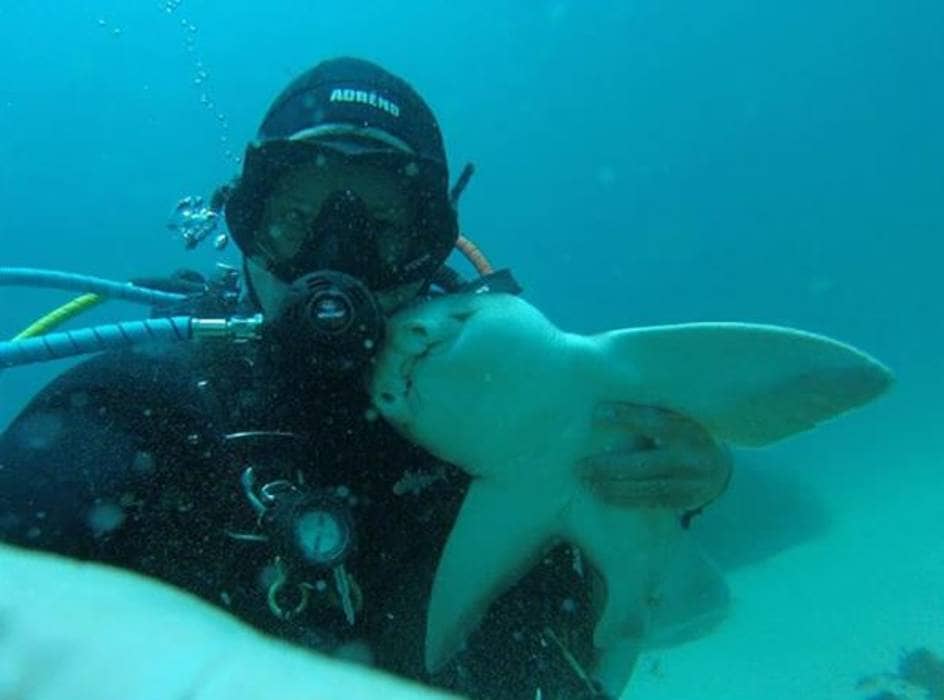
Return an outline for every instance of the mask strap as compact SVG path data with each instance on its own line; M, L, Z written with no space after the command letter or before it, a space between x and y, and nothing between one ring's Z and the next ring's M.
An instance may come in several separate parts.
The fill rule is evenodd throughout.
M465 165L453 187L450 189L449 199L451 206L455 209L461 196L475 171L475 165L470 162Z

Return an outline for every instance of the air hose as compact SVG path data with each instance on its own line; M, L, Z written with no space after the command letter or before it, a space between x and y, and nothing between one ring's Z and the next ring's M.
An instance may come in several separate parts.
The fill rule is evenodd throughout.
M57 289L83 293L80 297L48 314L10 341L0 342L0 368L10 367L61 359L155 342L172 342L221 337L239 342L258 338L263 316L201 319L189 316L177 316L115 323L62 332L49 331L107 298L153 306L185 302L189 295L158 290L143 286L85 275L44 269L0 267L0 286L21 286ZM489 261L473 242L464 236L459 236L456 245L481 275L489 275L494 271ZM453 192L453 199L457 199L472 172L468 167Z
M178 341L189 340L192 336L191 317L179 316L169 318L134 321L103 325L71 331L57 332L19 340L0 342L0 367L10 367L82 355L136 345L145 342Z
M187 295L160 291L127 283L119 282L91 276L50 270L26 268L12 268L2 267L0 271L0 286L26 286L36 288L47 288L90 293L109 298L147 305L178 303L187 299Z
M24 286L77 291L84 295L48 315L10 341L0 342L0 368L10 367L71 357L155 342L175 342L218 337L228 338L238 342L256 338L262 322L261 315L220 319L201 319L183 315L106 324L65 332L45 332L105 298L117 299L151 306L185 301L188 296L85 275L30 268L0 268L0 286Z
M0 342L0 367L10 367L54 360L135 346L155 342L173 342L217 338L226 338L239 342L257 338L263 316L258 315L250 317L233 317L225 319L201 319L188 316L177 316L107 324L71 331L57 332L26 339Z

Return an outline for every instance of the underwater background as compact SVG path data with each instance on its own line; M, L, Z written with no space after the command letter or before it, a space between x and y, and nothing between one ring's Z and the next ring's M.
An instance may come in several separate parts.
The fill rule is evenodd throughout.
M467 160L478 167L459 208L462 228L500 266L511 266L530 300L568 331L593 332L620 327L699 320L734 320L783 324L829 335L872 353L896 371L893 393L865 409L771 449L739 452L731 491L695 527L708 550L727 572L733 595L731 615L717 630L690 644L648 653L629 690L633 698L854 698L880 692L874 673L895 673L904 654L920 649L944 655L944 318L944 77L944 3L934 0L658 2L654 0L326 2L183 0L58 2L0 4L0 265L56 268L122 279L238 260L233 248L218 254L209 243L190 253L165 225L183 195L208 194L239 171L238 159L270 101L290 78L325 57L348 54L375 60L409 80L429 101L442 125L454 178ZM0 332L10 336L69 295L5 287L0 298ZM65 363L0 373L0 427ZM88 323L141 317L137 307L112 302L82 318Z

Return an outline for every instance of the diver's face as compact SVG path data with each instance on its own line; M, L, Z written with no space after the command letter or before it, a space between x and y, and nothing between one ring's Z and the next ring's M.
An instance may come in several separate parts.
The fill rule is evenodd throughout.
M325 269L341 271L358 278L369 285L371 277L383 276L384 271L394 272L403 261L405 252L404 227L412 215L411 200L404 176L373 164L318 157L304 166L284 174L274 186L264 208L257 236L258 253L246 260L253 287L265 312L268 316L278 313L293 280L272 273L272 262L293 261L296 276ZM385 312L389 313L413 299L422 287L422 280L373 290ZM353 204L350 209L345 208L349 196ZM340 209L333 209L340 198Z
M354 276L375 290L398 286L411 277L408 265L415 262L417 230L414 220L416 194L411 191L412 184L404 173L371 163L339 159L328 160L320 155L309 162L282 175L274 185L265 202L255 238L255 255L267 263L267 268L287 283L311 271L330 269Z

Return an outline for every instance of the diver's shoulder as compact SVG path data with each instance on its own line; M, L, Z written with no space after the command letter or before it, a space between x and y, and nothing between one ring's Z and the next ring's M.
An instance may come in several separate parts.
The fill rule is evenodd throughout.
M158 385L165 386L177 384L187 375L194 371L198 361L194 348L184 344L154 347L148 346L118 350L101 353L79 363L59 376L62 383L112 384L126 382L142 387L150 385Z
M195 383L192 379L197 368L197 359L192 348L182 345L155 350L149 349L124 349L97 354L76 364L57 375L36 393L23 410L24 415L35 409L68 403L92 401L107 403L122 402L162 397L169 401L191 392Z

